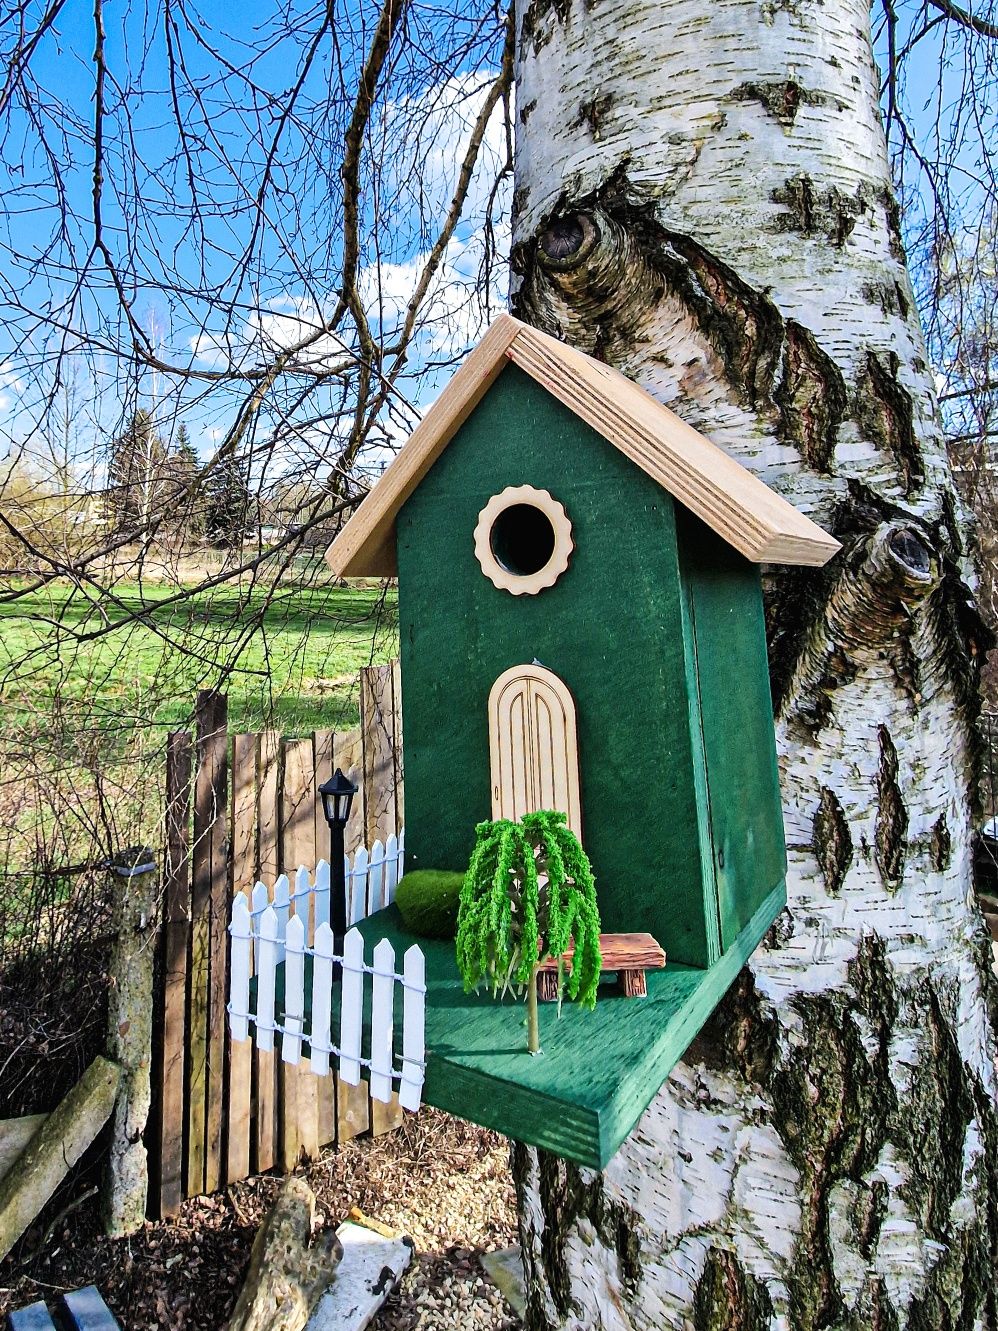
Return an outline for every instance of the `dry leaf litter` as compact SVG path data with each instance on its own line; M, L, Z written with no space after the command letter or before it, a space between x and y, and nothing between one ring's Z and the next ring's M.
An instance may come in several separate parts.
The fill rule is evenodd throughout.
M515 1206L505 1138L426 1108L385 1136L355 1140L309 1166L304 1172L316 1194L320 1224L336 1226L352 1207L412 1237L417 1255L399 1289L391 1295L371 1326L375 1331L520 1331L521 1323L482 1270L478 1255L516 1242ZM97 1284L125 1331L171 1328L177 1331L222 1331L241 1284L256 1228L277 1191L278 1179L262 1176L231 1186L227 1192L188 1201L176 1221L149 1223L132 1239L111 1241L102 1236L94 1195L52 1222L95 1181L76 1177L72 1195L58 1197L0 1269L0 1312L89 1283Z

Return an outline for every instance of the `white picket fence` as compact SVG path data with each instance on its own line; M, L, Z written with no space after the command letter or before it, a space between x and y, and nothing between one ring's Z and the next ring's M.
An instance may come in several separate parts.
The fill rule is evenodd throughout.
M325 1076L334 1068L345 1082L356 1086L367 1068L371 1097L387 1103L397 1086L401 1106L418 1110L424 1077L425 961L420 947L413 945L404 954L401 973L397 973L394 948L386 938L376 944L370 966L365 960L363 936L353 927L345 935L342 956L335 953L330 918L330 868L321 860L312 875L304 865L297 870L293 892L287 874L278 877L272 892L261 882L234 897L229 932L231 937L229 1015L231 1038L245 1042L254 1026L257 1049L271 1051L279 1034L283 1062L299 1064L304 1040L309 1047L312 1073ZM352 925L391 902L404 863L404 833L374 846L370 854L363 848L345 862L347 922ZM394 1045L394 1020L397 989L402 990L402 1050L397 1057ZM338 1042L332 1040L332 1005L334 982L341 985ZM284 1013L275 1011L277 970L284 964ZM371 1036L369 1055L362 1051L365 1000L369 1011ZM306 955L312 957L311 1005L306 1008ZM250 1008L250 976L256 976L256 1012Z

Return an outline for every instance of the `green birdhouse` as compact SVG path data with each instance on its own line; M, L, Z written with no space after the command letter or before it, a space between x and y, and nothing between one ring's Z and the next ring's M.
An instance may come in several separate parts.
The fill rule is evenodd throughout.
M422 943L428 960L426 1100L448 1110L593 1167L605 1166L785 903L785 858L759 564L824 565L839 544L733 459L616 371L505 315L491 326L330 548L327 559L339 575L398 577L407 868L464 869L479 821L551 808L563 810L593 863L603 930L652 934L668 955L665 969L647 974L647 998L601 997L594 1012L546 1009L542 1057L523 1054L519 1005L463 992L451 943ZM361 927L407 945L400 917L391 907Z

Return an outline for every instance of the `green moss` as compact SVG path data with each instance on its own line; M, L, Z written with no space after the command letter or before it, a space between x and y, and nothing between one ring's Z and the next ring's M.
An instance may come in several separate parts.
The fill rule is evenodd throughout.
M405 874L398 884L395 901L407 928L418 936L432 938L454 938L456 931L461 888L465 875L458 871L431 869L420 869Z
M743 1269L734 1253L712 1247L708 1252L704 1270L695 1290L693 1309L693 1325L697 1331L763 1331L770 1326L773 1313L772 1302L764 1283Z

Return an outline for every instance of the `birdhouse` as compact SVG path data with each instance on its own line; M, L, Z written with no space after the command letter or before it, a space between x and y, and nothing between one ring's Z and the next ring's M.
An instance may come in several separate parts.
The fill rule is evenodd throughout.
M427 943L427 1101L593 1167L605 1165L785 904L785 858L759 564L824 565L838 544L728 455L621 374L506 315L491 326L329 549L328 558L337 575L398 577L407 868L466 868L479 821L551 808L564 811L593 863L603 930L650 933L667 952L667 966L648 975L646 999L601 998L594 1012L545 1010L544 1055L531 1059L515 1036L516 1007L462 991L451 944ZM397 912L391 907L362 926L408 944Z

